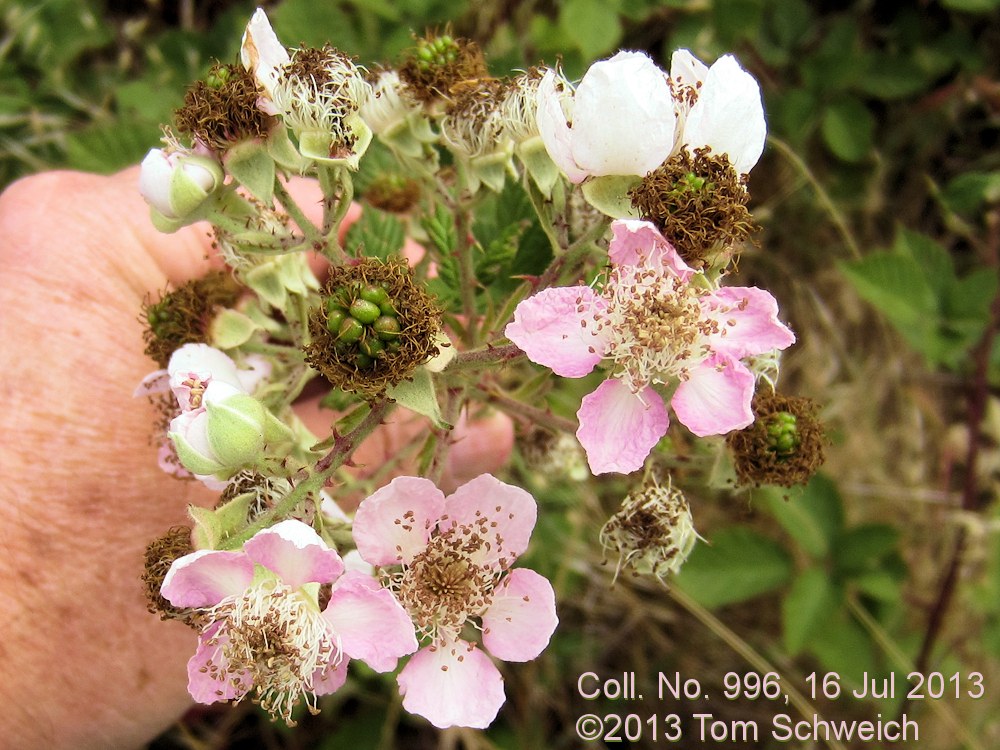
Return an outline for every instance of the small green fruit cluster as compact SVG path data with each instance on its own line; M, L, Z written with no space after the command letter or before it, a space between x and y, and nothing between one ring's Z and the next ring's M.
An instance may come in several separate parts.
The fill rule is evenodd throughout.
M328 331L335 336L337 347L343 351L356 350L354 361L359 368L370 369L385 352L399 350L401 329L397 312L385 288L380 284L367 284L355 283L329 297L326 302L326 326Z
M423 71L427 71L434 67L443 67L457 60L459 52L458 46L450 35L444 35L431 39L419 39L416 53L416 66Z
M794 454L800 445L801 439L797 427L797 417L786 410L768 416L766 424L767 448L780 458L786 458Z

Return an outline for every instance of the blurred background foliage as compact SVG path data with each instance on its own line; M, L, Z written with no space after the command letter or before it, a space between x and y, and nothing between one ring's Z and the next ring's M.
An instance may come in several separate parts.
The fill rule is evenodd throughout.
M575 677L588 670L609 678L633 670L640 685L655 686L657 671L697 678L718 696L726 672L752 669L738 649L749 646L803 693L809 672L837 671L848 688L896 672L901 686L910 670L984 674L987 694L906 702L902 688L893 698L868 702L816 699L813 704L828 718L888 718L904 710L921 722L920 748L1000 747L1000 551L996 492L1000 484L1000 346L996 346L1000 250L1000 0L817 2L798 0L484 0L470 4L438 0L287 0L265 4L279 37L289 43L332 43L369 65L396 59L425 29L447 27L481 43L497 76L540 61L561 62L571 79L618 48L644 49L668 68L671 51L684 46L708 62L731 50L762 84L770 131L768 147L750 182L755 216L764 228L741 262L741 282L771 288L800 340L783 365L782 390L818 399L831 439L825 472L804 489L733 492L720 471L718 490L689 495L699 531L711 543L699 545L670 594L654 582L624 577L611 587L615 560L603 567L596 532L629 489L628 480L552 481L518 457L511 471L544 505L527 562L556 582L562 624L552 646L537 662L507 667L508 704L490 732L436 732L403 715L380 677L362 671L294 732L262 721L252 705L194 710L154 747L436 747L557 748L578 746L572 727L577 714L636 707L580 700ZM216 60L235 61L242 29L255 4L241 0L161 2L154 0L0 0L0 186L31 173L60 166L108 173L140 160L182 99L185 88ZM765 727L777 709L766 701L715 701L709 706L719 720L758 718ZM572 412L579 395L551 392L551 407ZM696 700L675 708L687 717L705 707ZM770 747L763 739L727 747ZM680 461L674 477L682 487L685 468Z

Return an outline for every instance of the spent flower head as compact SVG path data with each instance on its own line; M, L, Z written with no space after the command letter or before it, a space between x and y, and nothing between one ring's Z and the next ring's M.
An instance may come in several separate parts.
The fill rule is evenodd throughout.
M600 532L600 541L605 552L618 556L614 578L625 568L631 568L636 574L651 575L661 580L678 572L692 551L699 536L695 530L689 505L683 493L669 479L665 487L653 479L628 494L617 512L609 519Z
M727 444L733 457L740 485L776 485L788 487L808 482L825 460L825 446L827 439L822 425L817 417L817 405L812 399L776 394L767 387L758 392L753 401L754 423L748 427L727 436Z

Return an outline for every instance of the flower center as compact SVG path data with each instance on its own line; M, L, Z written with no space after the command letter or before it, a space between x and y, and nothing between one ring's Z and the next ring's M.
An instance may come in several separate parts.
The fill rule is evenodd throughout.
M435 536L424 550L415 557L402 574L398 584L400 601L413 619L419 631L435 640L443 638L457 638L467 619L481 614L491 603L496 580L502 570L496 566L477 563L474 558L476 552L491 546L479 529L460 525L447 530Z
M609 303L606 310L597 314L598 330L607 333L609 343L607 356L615 362L618 374L635 393L651 383L661 383L672 377L686 379L689 364L703 360L708 354L705 338L715 331L718 323L702 315L700 292L677 276L661 269L627 266L621 266L611 272L603 293Z
M292 58L286 65L273 95L275 105L282 113L289 126L297 133L308 131L323 131L330 134L332 143L349 150L354 144L355 134L345 119L358 110L368 99L368 92L361 73L349 57L329 46L318 49L304 48L293 51Z
M317 671L335 668L342 658L338 640L322 616L316 603L299 591L276 581L250 587L241 597L220 604L210 619L223 620L224 624L208 642L209 646L220 646L229 667L224 670L217 665L213 677L220 681L228 681L241 692L246 692L252 685L256 692L255 700L274 717L280 716L290 723L292 710L302 696L311 712L316 712L313 684Z

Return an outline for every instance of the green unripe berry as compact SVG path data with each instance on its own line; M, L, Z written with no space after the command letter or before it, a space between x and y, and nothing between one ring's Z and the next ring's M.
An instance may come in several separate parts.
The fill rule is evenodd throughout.
M380 353L384 350L384 345L377 337L368 337L359 342L359 347L362 353L367 355L373 358L377 358Z
M358 353L355 358L355 362L358 367L362 369L368 369L372 367L374 363L374 359L371 357L363 353Z
M353 317L345 317L338 330L337 335L338 343L345 344L350 344L356 342L361 339L365 329L363 324Z
M381 313L380 307L375 303L358 297L351 305L349 310L352 317L356 320L363 324L369 324L374 323Z
M328 312L326 323L327 329L332 333L337 334L347 316L345 311L339 308L337 308L332 311Z
M389 301L389 297L388 293L383 287L376 285L369 285L361 289L359 293L360 298L367 301L375 304L381 306Z
M796 416L788 412L779 412L774 414L769 418L766 427L768 448L779 456L788 456L794 453L799 447L801 440L798 433Z
M382 315L374 323L373 328L379 338L383 341L391 341L397 339L401 330L401 326L396 318L388 315Z

